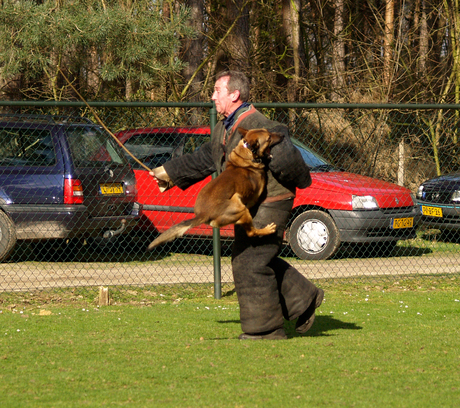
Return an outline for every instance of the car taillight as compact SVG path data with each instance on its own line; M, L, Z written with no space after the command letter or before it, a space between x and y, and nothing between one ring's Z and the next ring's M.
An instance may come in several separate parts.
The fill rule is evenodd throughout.
M130 196L135 198L136 201L137 199L138 191L137 187L137 183L133 183L135 184L125 184L125 194L126 196Z
M64 179L64 204L82 204L84 199L83 194L83 189L81 181L77 179Z

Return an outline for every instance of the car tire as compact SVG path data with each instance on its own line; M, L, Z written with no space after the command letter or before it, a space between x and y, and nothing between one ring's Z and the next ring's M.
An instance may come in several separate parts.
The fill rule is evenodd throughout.
M332 217L323 211L315 210L309 210L297 216L292 223L289 229L288 238L289 245L295 254L300 258L306 260L324 260L333 256L339 248L341 243L338 229Z
M9 256L14 248L16 244L17 240L15 227L9 217L2 211L0 211L0 262L6 260Z

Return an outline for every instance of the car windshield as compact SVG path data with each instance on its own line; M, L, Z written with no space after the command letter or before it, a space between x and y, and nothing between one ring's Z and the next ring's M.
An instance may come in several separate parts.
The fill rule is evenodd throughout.
M68 139L72 156L77 167L104 167L107 165L124 165L127 163L121 148L111 136L100 128L93 126L76 126L67 128Z
M342 171L331 164L325 159L318 154L314 152L309 148L305 145L296 139L292 138L291 140L300 152L304 160L310 168L311 171L315 172L319 172Z

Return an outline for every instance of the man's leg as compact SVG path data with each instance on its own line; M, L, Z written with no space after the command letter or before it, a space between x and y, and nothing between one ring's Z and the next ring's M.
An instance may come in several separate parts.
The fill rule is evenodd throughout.
M278 247L272 236L248 238L244 230L235 228L235 242L232 260L232 267L235 287L240 307L240 319L243 332L248 333L264 333L283 328L284 319L279 294L277 281L273 270L268 265L273 257L277 255Z
M265 225L269 222L274 222L277 226L277 233L268 236L249 238L241 227L235 227L235 242L232 259L232 263L235 286L240 306L240 317L242 329L246 333L269 333L283 328L284 318L292 320L306 314L317 297L318 289L294 268L286 262L277 257L280 248L292 205L292 200L260 205L254 218L255 226Z

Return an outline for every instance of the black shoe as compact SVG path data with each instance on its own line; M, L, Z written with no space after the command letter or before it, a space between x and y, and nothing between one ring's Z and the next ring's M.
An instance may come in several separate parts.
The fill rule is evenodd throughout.
M306 333L312 326L314 322L315 318L315 311L321 304L323 300L324 296L324 292L322 289L318 288L317 294L314 302L312 302L305 312L299 317L296 323L296 333L302 334Z
M255 334L243 333L239 335L239 339L242 340L280 340L287 339L284 329L281 328L270 332L258 333Z

